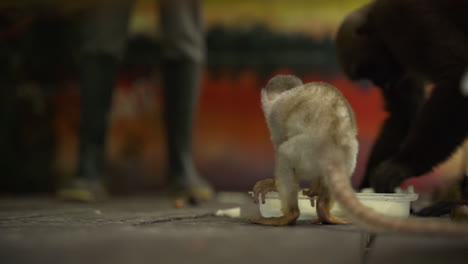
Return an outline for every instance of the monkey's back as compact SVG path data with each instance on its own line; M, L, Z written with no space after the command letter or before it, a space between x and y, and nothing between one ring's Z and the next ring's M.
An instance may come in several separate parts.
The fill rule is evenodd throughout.
M324 167L319 163L332 159L339 159L341 163L346 162L350 175L354 169L358 145L356 137L357 131L354 113L349 104L338 89L329 84L321 82L312 82L286 91L280 95L272 105L271 111L267 117L274 139L280 139L276 147L281 149L297 164L296 169L301 174L300 178L310 178Z
M347 134L355 136L357 131L354 113L352 109L347 101L338 89L331 85L323 82L312 82L307 84L293 88L283 93L279 97L274 103L268 118L269 123L276 127L282 127L283 137L290 138L296 135L306 133L318 138L323 137L328 137L336 134L339 138Z

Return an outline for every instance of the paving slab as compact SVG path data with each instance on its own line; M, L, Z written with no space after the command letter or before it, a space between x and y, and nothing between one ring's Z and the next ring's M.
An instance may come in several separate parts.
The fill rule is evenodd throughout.
M171 200L163 197L130 197L116 198L106 202L90 204L60 202L50 198L39 198L35 197L0 199L0 263L65 263L195 263L299 263L303 262L320 263L363 263L367 264L382 263L465 263L468 258L468 239L432 238L396 235L378 235L370 249L365 250L368 234L354 225L338 226L313 225L306 221L300 221L296 226L282 227L269 227L251 224L246 218L258 215L258 208L247 198L241 195L236 199L221 199L195 207L173 208ZM219 209L225 209L240 206L242 214L240 218L217 217L213 214Z
M312 260L317 263L360 263L360 258L358 246L360 237L357 233L326 229L301 227L271 228L256 227L242 221L234 221L227 219L223 221L213 217L207 217L194 220L183 220L155 226L102 229L96 232L68 232L61 234L52 234L37 236L26 241L10 239L8 245L2 244L2 248L8 251L3 253L2 263L55 263L58 259L62 263L137 263L142 262L165 263L284 263L296 261L298 262Z
M372 248L368 256L367 264L392 264L396 263L401 264L413 264L417 263L432 264L464 263L468 263L468 238L440 237L394 235L382 235L377 237Z
M248 222L245 215L241 218L216 217L212 214L218 209L240 205L215 202L193 208L175 209L167 198L131 198L96 204L70 204L47 199L20 199L0 200L0 255L1 263L144 263L223 263L258 262L279 263L314 260L318 263L361 263L360 246L361 234L349 227L324 228L304 222L292 227L269 227L254 225ZM254 206L249 203L251 212L256 211ZM250 209L243 204L244 213Z

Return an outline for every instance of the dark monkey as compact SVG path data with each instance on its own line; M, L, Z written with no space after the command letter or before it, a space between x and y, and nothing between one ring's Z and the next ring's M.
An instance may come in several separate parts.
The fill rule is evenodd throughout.
M460 83L465 70L468 66L468 1L458 0L376 0L350 14L341 25L336 39L337 55L346 75L353 80L368 79L382 89L389 117L385 121L370 158L363 186L370 185L378 192L391 192L406 179L415 176L420 176L447 159L466 138L468 131L468 97L463 95ZM434 88L429 98L424 101L424 83L432 83Z

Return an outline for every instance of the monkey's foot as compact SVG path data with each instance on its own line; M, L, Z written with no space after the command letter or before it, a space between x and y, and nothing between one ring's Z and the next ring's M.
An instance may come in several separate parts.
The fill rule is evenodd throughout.
M261 196L261 200L264 205L265 201L265 197L268 192L273 192L277 191L275 183L275 179L266 179L259 181L255 184L253 189L254 191L254 202L257 203L259 202L259 196Z
M299 216L299 212L297 211L298 212L288 214L284 216L278 217L260 217L252 219L250 221L255 224L268 225L273 226L277 226L294 225L296 221Z
M319 200L317 207L317 212L318 218L322 224L328 224L332 225L339 224L348 224L351 223L347 220L343 218L335 216L330 213L330 209L326 206L320 201Z
M329 216L324 218L322 217L320 221L323 224L335 225L344 224L349 224L351 223L347 220L346 219L331 215Z

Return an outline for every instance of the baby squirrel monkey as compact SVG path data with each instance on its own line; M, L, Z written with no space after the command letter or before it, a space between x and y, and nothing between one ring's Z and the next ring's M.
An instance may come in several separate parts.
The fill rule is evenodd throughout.
M334 201L328 175L333 171L351 177L355 167L358 148L357 129L354 114L350 106L339 91L331 85L321 82L310 83L304 85L300 79L294 76L278 75L270 80L261 93L262 105L270 131L276 154L275 159L275 180L269 179L257 183L254 188L256 200L260 193L263 198L267 192L277 189L281 201L283 217L259 218L252 220L256 223L270 225L283 225L294 224L299 215L298 200L299 180L304 179L312 181L311 188L303 193L311 197L318 196L316 209L320 222L330 224L343 224L348 222L344 219L329 214Z
M354 223L360 224L371 231L386 232L397 232L427 234L458 235L468 236L468 225L420 219L402 219L381 215L361 204L354 192L350 179L355 169L358 150L357 127L353 110L340 91L330 84L319 82L313 82L305 84L297 77L288 75L278 75L271 79L261 93L262 106L268 125L275 150L275 179L268 179L260 181L254 186L254 199L258 204L258 196L262 196L263 202L268 191L278 191L281 202L283 216L266 218L262 217L252 219L253 223L268 225L289 225L294 224L300 214L298 204L299 181L303 179L311 181L311 188L302 192L310 197L318 197L316 208L319 222L329 224L346 224L348 220L330 215L330 210L335 200L340 204Z

